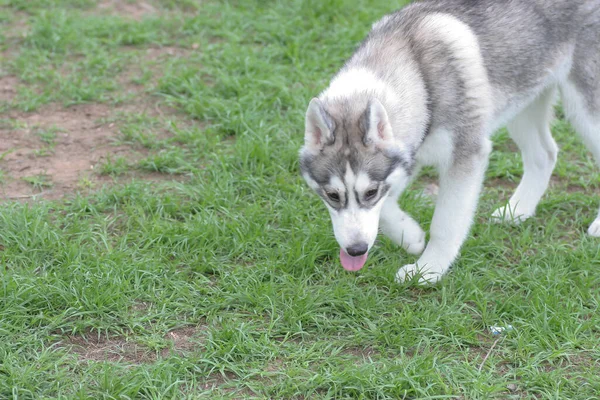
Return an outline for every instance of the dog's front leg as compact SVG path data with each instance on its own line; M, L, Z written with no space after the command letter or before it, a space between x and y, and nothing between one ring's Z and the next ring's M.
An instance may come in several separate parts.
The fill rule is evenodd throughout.
M380 220L380 227L382 232L394 242L405 249L408 253L417 255L422 253L425 246L425 234L417 222L407 214L401 210L398 204L397 196L392 195L386 199L381 211Z
M440 188L435 210L430 229L430 240L416 264L406 265L399 270L396 275L396 280L400 282L418 273L422 274L419 283L435 283L445 274L457 256L461 247L469 232L477 204L487 164L488 157L491 146L487 138L480 151L468 157L463 157L460 162L454 161L450 167L440 172Z

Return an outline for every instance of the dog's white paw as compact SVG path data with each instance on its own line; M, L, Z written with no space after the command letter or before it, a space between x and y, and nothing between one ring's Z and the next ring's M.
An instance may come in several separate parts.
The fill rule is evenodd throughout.
M397 283L402 283L413 278L414 276L419 274L421 275L418 282L421 285L433 284L439 281L442 277L443 273L434 271L429 269L422 269L417 266L417 264L410 264L404 266L397 271L395 279Z
M498 223L508 223L517 225L523 222L534 215L534 212L524 212L516 208L511 208L508 204L507 206L499 208L494 211L491 216L491 221Z
M588 229L587 234L593 237L600 237L600 218L598 218L592 223Z

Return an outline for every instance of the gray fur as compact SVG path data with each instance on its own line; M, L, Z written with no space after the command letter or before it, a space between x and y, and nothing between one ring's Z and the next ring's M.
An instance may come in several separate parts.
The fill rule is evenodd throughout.
M460 190L459 177L474 196L478 195L477 180L482 179L489 150L489 137L495 130L509 122L556 87L560 88L568 115L600 161L600 0L424 0L410 5L383 18L373 25L372 30L341 69L336 78L356 69L371 71L388 89L376 88L356 91L343 96L329 96L327 89L320 97L324 110L333 122L333 141L316 153L303 150L300 159L302 172L320 185L325 185L334 176L343 179L348 164L354 172L365 171L373 181L381 183L397 168L401 168L410 176L419 169L421 153L432 151L426 145L434 133L448 136L452 147L449 161L436 164L442 177L441 192ZM377 98L386 109L396 139L403 146L381 149L371 143L364 137L369 128L369 103ZM444 36L430 24L439 16L449 16L467 26L479 46L478 65L470 65L455 47L464 39ZM553 167L556 155L552 145L546 143L550 150L544 163ZM437 262L432 251L426 249L423 258L432 263ZM591 226L589 233L600 237L600 214L593 234ZM466 233L457 231L455 239L461 243ZM585 111L578 108L578 98L583 98ZM452 261L456 255L444 255Z
M573 65L572 78L585 93L591 109L600 109L597 78L600 74L600 0L433 0L414 3L382 19L375 27L340 71L362 65L376 72L379 77L394 86L394 66L403 63L416 63L423 81L414 83L426 86L428 95L427 106L433 118L428 121L428 128L423 131L423 137L434 127L452 127L457 139L457 151L473 152L479 144L476 138L464 137L463 133L478 123L477 109L464 100L469 94L465 92L464 84L454 64L451 50L442 42L431 42L423 46L414 27L427 15L438 12L453 15L468 25L477 35L490 84L498 91L508 93L514 98L529 95L550 72L550 68L556 59L575 48L574 59L581 61ZM336 117L344 119L346 126L335 132L344 138L337 141L336 154L342 153L339 143L356 143L360 136L356 129L348 127L348 121L358 122L372 94L366 93L356 99L346 99L340 104L325 104L325 108L335 108ZM352 153L351 165L361 165L360 157ZM410 168L414 160L401 160ZM391 110L393 114L403 110Z
M600 3L597 1L589 2L585 15L577 22L581 24L577 37L577 43L573 57L577 62L574 63L570 78L584 95L586 99L589 112L597 116L600 115Z
M343 177L346 171L346 165L350 165L353 171L366 170L374 181L383 181L395 167L402 163L406 168L410 167L409 161L402 158L401 154L388 153L379 151L365 144L365 135L368 128L368 103L362 99L349 99L342 102L324 104L328 115L332 120L334 141L328 145L324 147L318 155L306 155L301 158L301 169L307 173L317 182L323 185L329 182L332 175Z

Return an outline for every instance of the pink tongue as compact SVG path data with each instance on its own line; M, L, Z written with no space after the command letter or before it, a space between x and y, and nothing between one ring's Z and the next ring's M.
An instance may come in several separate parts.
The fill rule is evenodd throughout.
M364 265L367 259L368 252L361 256L353 257L349 255L342 249L340 249L340 260L342 265L345 270L350 271L357 271L361 269Z

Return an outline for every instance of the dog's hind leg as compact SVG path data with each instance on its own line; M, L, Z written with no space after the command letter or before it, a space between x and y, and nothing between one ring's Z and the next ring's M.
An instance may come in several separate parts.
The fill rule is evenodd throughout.
M547 188L557 159L558 148L551 135L550 128L550 122L552 118L552 106L556 91L554 87L542 93L539 97L521 112L507 127L510 135L521 151L523 161L524 173L522 179L515 192L510 199L507 205L498 209L492 214L492 218L497 221L505 221L519 223L534 215L537 205Z
M394 242L405 249L408 253L417 255L421 253L425 246L425 233L416 221L400 209L397 200L398 196L390 195L385 201L380 216L380 227L382 232Z
M561 86L561 91L565 113L573 126L595 158L598 164L600 164L600 83L595 82L596 88L587 88L581 91L575 81L571 80ZM598 215L588 229L588 234L595 237L600 237L600 210ZM600 72L600 63L597 68Z
M581 137L600 166L600 8L594 13L590 14L586 28L582 30L578 42L573 58L573 66L568 79L560 87L565 114L577 132ZM600 210L597 216L586 232L591 236L600 237Z

